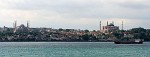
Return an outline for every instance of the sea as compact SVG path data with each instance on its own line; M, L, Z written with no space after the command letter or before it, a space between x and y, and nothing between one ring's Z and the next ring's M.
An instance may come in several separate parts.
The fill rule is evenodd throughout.
M142 44L115 44L112 42L0 42L0 57L150 57L150 42L145 42Z

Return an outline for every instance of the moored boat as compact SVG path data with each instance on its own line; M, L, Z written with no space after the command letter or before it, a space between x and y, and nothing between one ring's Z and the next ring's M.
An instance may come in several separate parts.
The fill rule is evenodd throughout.
M143 44L144 40L145 39L135 39L133 40L134 39L127 41L123 41L119 40L113 42L116 44Z

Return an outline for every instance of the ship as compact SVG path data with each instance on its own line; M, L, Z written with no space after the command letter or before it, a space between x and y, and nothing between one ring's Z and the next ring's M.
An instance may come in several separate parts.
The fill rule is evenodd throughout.
M117 40L113 42L116 44L143 44L144 40L145 39L132 39L127 41L121 40Z

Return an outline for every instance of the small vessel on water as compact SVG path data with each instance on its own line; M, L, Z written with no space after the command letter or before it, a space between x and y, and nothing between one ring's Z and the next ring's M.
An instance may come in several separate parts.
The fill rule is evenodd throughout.
M143 44L144 40L145 39L130 39L132 40L125 41L121 40L117 40L113 42L116 44Z

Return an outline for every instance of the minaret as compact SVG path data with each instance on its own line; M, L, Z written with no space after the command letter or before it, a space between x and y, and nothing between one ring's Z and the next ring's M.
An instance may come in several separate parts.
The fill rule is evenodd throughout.
M114 21L112 21L113 26L114 25Z
M27 28L29 31L29 21L27 21Z
M108 20L107 22L107 27L108 25Z
M17 21L15 21L14 24L14 34L16 32L17 28Z
M27 28L29 28L29 22L27 20Z
M122 31L123 29L123 20L122 22Z
M13 22L13 28L15 28L15 22Z
M100 32L101 30L101 20L100 22Z

